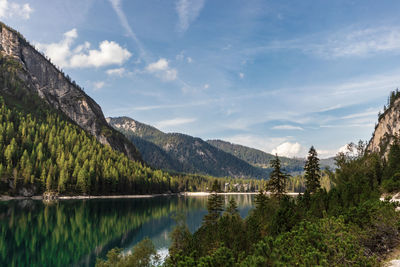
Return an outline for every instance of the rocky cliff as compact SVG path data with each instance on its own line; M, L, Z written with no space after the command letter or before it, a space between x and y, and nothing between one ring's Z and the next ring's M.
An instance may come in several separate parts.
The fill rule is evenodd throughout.
M375 128L373 135L368 145L367 150L373 152L377 152L383 155L387 155L390 146L393 142L396 136L400 136L400 98L398 98L392 102L389 107L379 118L378 123Z
M17 62L21 67L17 69L17 75L27 89L38 94L44 100L54 108L61 111L82 128L97 138L103 144L108 144L114 149L124 153L130 158L134 160L141 160L138 150L122 135L109 126L105 119L100 106L81 89L58 69L48 60L24 39L19 33L12 29L1 23L0 26L0 50L1 56L11 58ZM0 91L11 93L9 89L4 87L0 87Z

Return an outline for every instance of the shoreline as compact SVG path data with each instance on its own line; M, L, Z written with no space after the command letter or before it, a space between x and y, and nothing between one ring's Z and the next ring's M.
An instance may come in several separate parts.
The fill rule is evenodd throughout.
M81 195L69 196L61 195L54 199L52 199L49 201L56 200L72 200L77 199L75 200L94 199L116 199L123 198L127 199L134 198L150 198L164 196L170 196L179 195L180 193L169 194L165 193L166 194L157 194L135 195L85 195ZM42 195L26 197L22 196L6 196L2 195L1 197L0 195L0 201L21 200L25 200L29 199L34 200L46 200Z
M135 195L85 195L67 196L63 195L49 201L56 200L69 200L100 199L127 199L144 198L148 198L168 196L208 196L212 193L208 192L183 192L179 193L171 193L157 194ZM34 200L46 200L43 195L31 196L14 196L0 195L0 201L21 200L25 200L29 199ZM225 192L223 193L216 193L219 195L255 195L259 192ZM296 193L286 193L286 195L292 196L296 196L301 193ZM265 194L270 194L270 191Z
M217 193L217 195L250 195L248 194L255 195L259 193L260 192L227 192L223 193ZM208 196L212 193L208 192L184 192L186 193L181 193L181 195L190 196ZM285 194L285 195L292 196L296 196L302 193L293 192L290 192ZM271 195L271 192L266 192L267 195Z

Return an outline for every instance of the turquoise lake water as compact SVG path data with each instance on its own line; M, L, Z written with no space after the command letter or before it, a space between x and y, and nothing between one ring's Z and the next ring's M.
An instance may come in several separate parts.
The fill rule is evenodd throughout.
M151 239L159 252L163 254L167 253L170 244L169 235L175 224L173 217L178 212L186 214L188 228L193 232L201 225L203 217L206 213L207 196L169 196L163 197L128 199L63 200L48 204L38 200L16 200L0 202L0 266L94 266L97 257L104 257L108 250L118 246L128 252L138 242L147 236ZM252 207L254 195L230 195L225 197L226 204L231 197L237 200L241 217L246 216Z

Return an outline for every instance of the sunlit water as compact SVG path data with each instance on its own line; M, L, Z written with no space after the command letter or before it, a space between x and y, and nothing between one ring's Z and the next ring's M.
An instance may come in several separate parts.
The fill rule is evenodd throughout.
M169 234L176 222L172 219L177 212L185 212L189 229L193 232L201 225L203 217L206 213L207 197L192 197L172 196L137 199L104 199L82 200L64 200L49 204L45 204L38 200L20 200L0 202L0 266L94 266L97 257L104 257L108 250L115 247L123 248L125 252L129 251L134 245L145 237L150 237L159 252L165 255L170 244ZM247 215L253 204L254 195L236 195L225 197L226 204L230 198L236 198L242 218Z

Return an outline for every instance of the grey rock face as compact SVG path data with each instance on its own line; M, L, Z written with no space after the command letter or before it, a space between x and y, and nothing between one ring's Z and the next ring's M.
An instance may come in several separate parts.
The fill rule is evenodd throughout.
M110 127L106 121L100 106L82 90L73 83L41 54L37 51L15 31L1 24L0 29L0 52L5 56L11 57L22 64L24 70L17 74L20 78L30 90L35 92L48 103L55 108L61 111L82 128L97 138L100 143L109 145L114 149L123 153L133 160L141 160L140 154L134 146L125 138L119 133Z

